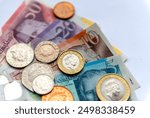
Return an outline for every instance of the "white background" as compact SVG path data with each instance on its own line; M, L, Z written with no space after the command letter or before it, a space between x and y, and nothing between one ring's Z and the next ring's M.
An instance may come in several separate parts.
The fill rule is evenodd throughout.
M74 4L76 8L76 14L85 17L94 21L99 24L102 30L111 43L115 45L123 51L128 58L127 65L129 69L133 74L138 81L140 83L141 87L140 89L136 91L138 99L141 100L149 100L150 102L150 76L149 78L150 71L150 67L149 69L150 63L150 9L150 0L67 0ZM16 9L22 2L24 0L0 0L0 28L4 24ZM60 1L61 0L47 0L50 4L54 5L56 3Z

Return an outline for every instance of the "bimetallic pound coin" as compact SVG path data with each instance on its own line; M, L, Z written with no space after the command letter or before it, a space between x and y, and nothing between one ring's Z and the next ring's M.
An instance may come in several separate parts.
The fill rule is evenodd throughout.
M53 12L55 15L56 16L59 18L64 19L68 19L72 17L75 13L75 9L73 5L71 3L67 2L61 2L57 4L56 4L53 10Z
M37 93L41 95L49 93L53 88L54 86L54 80L49 77L50 76L44 75L41 75L37 76L33 81L33 85L32 83L33 90Z
M35 55L36 59L40 61L45 63L49 63L53 61L58 57L59 53L59 47L54 43L50 41L44 41L40 43L39 43L35 49Z
M101 101L126 101L128 100L131 93L130 87L128 83L125 79L118 75L114 74L109 74L104 76L99 80L99 81L96 87L96 91L98 96Z
M60 86L54 86L53 90L48 94L43 96L42 97L42 101L74 101L74 98L72 94L66 87Z
M34 92L33 87L32 89L32 84L35 78L40 75L46 75L50 77L50 78L54 80L54 76L52 68L48 65L46 64L38 63L34 63L30 65L25 68L22 73L22 84L28 89L33 92Z
M28 65L33 61L34 57L34 53L33 49L26 44L22 43L17 43L19 44L16 44L9 48L6 54L6 59L8 63L12 66L16 68L22 68Z
M59 57L57 61L58 66L61 71L67 74L75 74L79 72L83 69L85 61L83 57L79 52L73 50L70 50L63 52Z

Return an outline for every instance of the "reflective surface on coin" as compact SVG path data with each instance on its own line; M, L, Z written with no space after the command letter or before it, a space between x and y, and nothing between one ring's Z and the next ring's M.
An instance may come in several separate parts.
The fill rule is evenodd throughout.
M22 43L17 43L19 44L16 44L9 48L6 54L6 59L8 63L12 66L16 68L22 68L28 65L32 62L34 58L34 54L33 49L26 44Z
M46 64L39 63L35 63L31 65L26 67L23 71L22 74L22 84L27 88L32 91L34 91L32 87L33 80L38 76L41 75L46 75L50 77L52 79L54 79L54 76L52 68L48 65Z
M59 47L54 43L50 41L44 41L40 43L39 43L35 49L35 55L36 59L40 61L45 63L49 63L53 61L58 57L59 53Z
M55 15L59 18L64 19L68 19L72 17L75 13L75 9L73 5L71 3L67 2L61 2L57 4L56 4L53 11Z
M58 66L60 70L67 74L75 74L79 72L83 69L85 61L82 55L78 52L73 50L68 50L70 51L66 51L62 53L59 57L57 61Z
M42 97L42 101L73 101L74 99L74 98L71 92L66 88L62 86L54 86L53 90L48 94L43 96Z
M41 75L37 76L33 81L33 85L32 83L33 90L37 93L41 95L49 93L53 88L54 86L54 80L49 77L50 76L44 75Z
M103 101L103 100L106 101L104 100L109 101L127 101L129 99L130 93L130 87L126 80L120 76L113 74L109 74L105 76L100 79L96 87L96 89L99 99Z

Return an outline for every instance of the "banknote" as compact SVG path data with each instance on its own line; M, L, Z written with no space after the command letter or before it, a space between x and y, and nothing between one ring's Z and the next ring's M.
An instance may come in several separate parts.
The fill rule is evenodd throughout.
M86 64L83 70L83 71L76 75L71 76L67 75L64 74L60 72L56 72L55 80L55 84L67 87L73 93L75 100L86 101L95 101L99 100L96 93L96 85L99 79L103 76L107 74L114 73L119 75L125 78L129 84L131 88L131 91L134 91L137 86L137 84L134 78L129 78L127 71L124 70L127 69L122 66L125 66L121 60L120 56L112 56L112 57L100 59L100 60L90 62Z
M73 21L84 29L88 28L89 27L94 24L94 22L86 18L76 15L74 17L69 20ZM127 56L123 53L115 46L113 46L113 50L117 53L116 54L121 56L124 63L125 62L127 61Z
M84 29L88 28L89 27L94 24L94 22L86 18L76 15L69 20L72 21L76 23L76 24L80 26Z
M33 40L31 41L31 45L34 49L41 41L51 41L57 44L59 44L63 41L68 39L81 32L82 30L82 28L74 23L73 21L66 21L58 19L50 25L41 33Z
M9 83L1 85L0 86L0 101L39 101L41 100L41 96L38 95L32 92L31 92L25 88L22 84L20 80L16 80L14 81L13 81Z
M16 43L20 42L27 43L31 42L31 40L35 39L37 35L38 35L46 29L49 25L53 23L56 19L52 12L52 9L48 7L37 1L31 0L27 5L24 1L23 3L16 11L12 16L5 24L2 28L2 34L0 37L0 64L3 59L4 59L7 49Z

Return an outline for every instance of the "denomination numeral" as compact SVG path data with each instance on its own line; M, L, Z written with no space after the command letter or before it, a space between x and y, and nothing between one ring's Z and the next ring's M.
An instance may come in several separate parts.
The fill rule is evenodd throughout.
M39 5L35 2L33 3L32 4L28 9L29 11L25 16L25 18L34 19L36 18L36 14L40 13L41 11L41 9L40 5Z
M72 22L68 22L70 21L66 22L63 22L63 27L60 26L56 28L56 34L57 32L56 36L57 36L59 35L59 37L64 39L68 38L70 36L71 32L73 32L74 31L76 27L74 23ZM61 34L62 35L60 35L60 34ZM57 37L57 38L58 38L58 37Z

